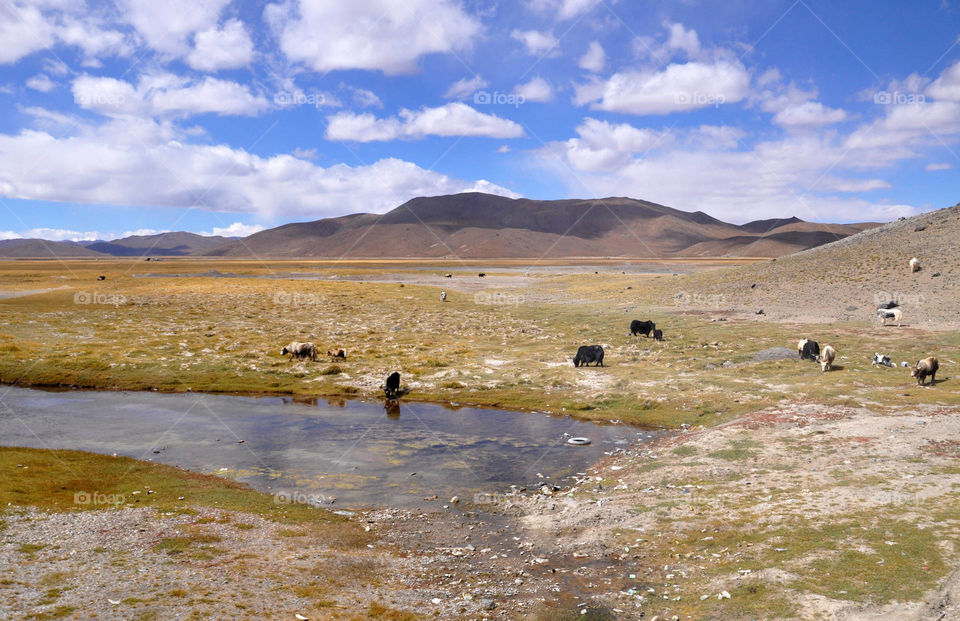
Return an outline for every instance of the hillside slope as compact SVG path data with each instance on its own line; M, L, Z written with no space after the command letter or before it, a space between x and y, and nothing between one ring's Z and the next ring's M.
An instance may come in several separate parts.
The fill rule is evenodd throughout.
M677 285L706 296L699 299L722 300L720 307L752 312L763 308L768 318L808 321L861 320L876 321L876 307L887 300L899 300L904 324L918 327L960 325L960 243L960 209L959 205L892 222L831 243L770 261L709 273L690 275ZM907 262L916 256L923 268L912 274ZM660 293L669 297L669 290Z
M51 241L39 239L11 239L9 240L0 240L0 257L17 258L72 258L95 257L107 257L110 256L87 248L75 242L63 241Z
M139 236L133 236L107 241L98 241L85 246L90 249L114 256L146 256L150 255L167 256L182 256L194 254L202 254L231 240L221 236L204 236L188 232L168 232L153 235Z

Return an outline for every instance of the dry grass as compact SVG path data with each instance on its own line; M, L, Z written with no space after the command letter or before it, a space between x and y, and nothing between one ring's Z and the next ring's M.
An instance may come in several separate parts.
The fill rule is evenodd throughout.
M315 265L291 262L263 266L250 262L179 261L157 262L0 262L0 290L68 287L40 295L0 300L7 321L0 331L0 379L21 384L135 390L290 393L304 395L378 396L384 376L399 369L410 392L407 398L568 413L588 418L629 420L649 425L714 424L752 410L787 401L843 404L858 399L893 407L921 402L958 403L957 393L939 388L915 389L905 370L872 368L869 361L876 350L910 362L935 352L940 358L946 378L960 353L960 335L908 329L880 329L864 323L805 326L739 319L711 323L710 315L642 306L668 289L681 287L674 276L641 277L617 274L537 275L518 287L511 284L519 272L490 273L481 302L499 291L510 304L478 304L474 294L450 290L447 303L440 302L437 286L342 280L349 277L389 278L391 274L423 276L411 264L331 268L341 280L293 280L252 278L273 273L318 272ZM751 362L754 352L769 347L792 347L799 336L809 336L837 348L839 370L822 375L816 365L797 361ZM292 340L314 341L320 350L346 348L347 361L293 362L279 355L280 346ZM606 368L574 369L570 360L579 344L604 343ZM627 335L631 318L651 318L665 331L666 342ZM133 278L135 272L202 273L213 269L250 278ZM76 295L98 296L118 304L75 303ZM459 271L450 284L467 279L480 280Z

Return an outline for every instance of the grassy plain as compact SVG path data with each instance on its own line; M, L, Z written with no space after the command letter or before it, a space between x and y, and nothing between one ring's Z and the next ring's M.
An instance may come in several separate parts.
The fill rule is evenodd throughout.
M571 262L546 269L508 261L475 267L423 262L269 262L180 259L162 261L0 261L0 293L46 291L38 294L0 299L0 381L22 385L136 390L288 393L300 395L378 397L384 376L399 369L411 400L445 401L558 413L668 427L689 423L715 424L757 409L782 403L872 404L885 409L926 402L960 403L956 391L912 390L908 370L871 367L873 351L889 353L896 362L938 354L945 369L960 356L960 333L886 328L860 322L808 325L767 321L761 316L734 315L716 307L723 290L688 291L670 269L706 269L731 263L719 260L654 265L660 274L620 274L622 262L611 261L594 271ZM773 347L793 348L801 335L835 346L840 369L824 375L815 364L794 360L755 360L756 352ZM347 361L292 362L280 356L280 347L291 341L315 341L321 353L343 347ZM606 347L605 368L574 368L571 361L578 345L594 343ZM630 319L652 319L664 330L665 342L627 334ZM439 290L447 290L447 302L440 302Z

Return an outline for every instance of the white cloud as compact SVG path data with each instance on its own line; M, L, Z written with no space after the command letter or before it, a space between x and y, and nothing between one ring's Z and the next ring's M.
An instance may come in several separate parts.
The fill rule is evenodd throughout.
M672 138L669 133L647 129L639 129L628 124L615 124L587 117L582 124L576 128L577 138L572 138L563 143L555 143L549 147L568 160L579 171L602 171L626 164L635 155L670 142Z
M72 87L75 102L83 108L95 111L108 116L129 115L144 115L174 117L210 113L221 115L255 115L269 107L269 102L262 96L251 93L248 87L234 82L208 77L198 81L193 81L170 74L154 74L143 76L137 86L115 78L82 76L74 80Z
M960 62L957 62L944 71L939 78L929 85L926 90L927 94L939 100L947 100L956 102L960 102Z
M605 81L596 80L576 86L574 102L579 105L590 103L593 109L642 115L653 114L664 114L742 101L749 93L750 75L739 61L718 60L714 62L691 62L683 64L671 64L661 71L646 70L618 72Z
M246 66L253 60L254 52L253 44L242 22L236 19L231 19L219 28L214 27L196 34L194 49L187 55L186 60L189 65L195 69L211 72L223 69L232 69Z
M187 54L190 50L189 39L195 33L208 30L216 26L221 11L231 0L206 0L199 2L192 0L165 0L161 2L154 0L120 0L118 3L123 11L125 19L132 24L151 48L164 54L177 57Z
M72 136L60 138L42 131L25 130L15 135L0 134L0 195L12 198L112 205L192 207L216 211L257 213L265 217L321 217L353 212L384 212L415 196L480 191L516 196L513 192L484 180L472 181L453 178L399 159L386 158L365 166L335 165L325 168L287 154L263 157L222 144L190 144L173 125L135 117L108 120L101 126L81 126Z
M807 101L799 105L788 107L781 110L773 117L773 121L781 126L792 127L799 127L820 126L842 122L848 117L845 110L825 107L821 102Z
M329 117L325 137L329 140L366 142L402 139L417 139L432 135L437 136L479 136L499 138L513 138L524 136L523 128L515 122L490 114L484 114L460 102L453 102L434 108L425 108L415 111L405 109L400 112L398 117L378 118L371 114L358 114L343 112Z
M462 99L473 95L475 92L488 86L488 82L479 75L469 78L464 78L452 84L444 94L444 97L448 99Z
M29 229L21 232L19 237L26 239L42 239L50 241L91 241L105 239L98 231L88 231L84 232L66 229L48 228L41 227Z
M699 56L701 49L699 38L695 30L686 30L682 24L666 22L664 25L668 32L668 38L665 45L668 50L680 50L686 53L688 58L695 58Z
M127 231L115 236L111 235L111 239L121 239L133 236L149 236L169 232L169 230L160 230L145 228Z
M942 162L940 163L931 163L926 165L925 170L928 171L933 171L950 170L954 167L949 163Z
M592 72L600 72L604 68L606 61L606 54L601 44L597 41L592 41L589 46L587 52L578 60L578 66Z
M546 80L541 77L535 77L528 82L517 86L514 91L517 96L522 97L525 102L548 102L553 100L553 91L551 86Z
M4 231L0 230L0 240L19 239L23 237L17 233L13 231Z
M281 49L291 61L304 63L308 67L319 72L350 69L379 70L387 74L400 74L416 72L418 59L426 54L455 52L468 49L482 30L481 22L463 11L459 3L448 0L409 0L399 3L389 0L362 0L355 2L344 2L337 0L286 0L266 6L263 16L278 37Z
M537 13L555 15L558 20L567 20L573 18L590 11L599 4L602 0L527 0L525 3L527 8Z
M511 38L523 43L528 54L536 56L553 55L559 54L559 41L551 33L532 30L522 31L515 29L511 33Z
M8 2L1 2L0 7L0 60L0 64L13 63L24 57L53 45L55 41L55 33L53 24L49 23L37 7L17 2L12 4Z
M361 107L373 107L382 108L383 104L379 97L371 90L355 87L347 87L351 93L354 104Z
M264 226L257 224L250 225L239 222L235 222L225 227L214 227L211 232L203 232L198 234L209 236L240 237L245 237L260 231L265 230Z
M27 87L44 93L52 91L58 85L45 74L38 74L28 79L25 83Z

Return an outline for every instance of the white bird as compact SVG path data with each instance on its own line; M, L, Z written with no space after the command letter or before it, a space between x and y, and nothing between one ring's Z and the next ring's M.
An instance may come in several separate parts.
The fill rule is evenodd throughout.
M440 296L441 300L444 301L446 300L447 296L446 292L445 291L441 291Z

